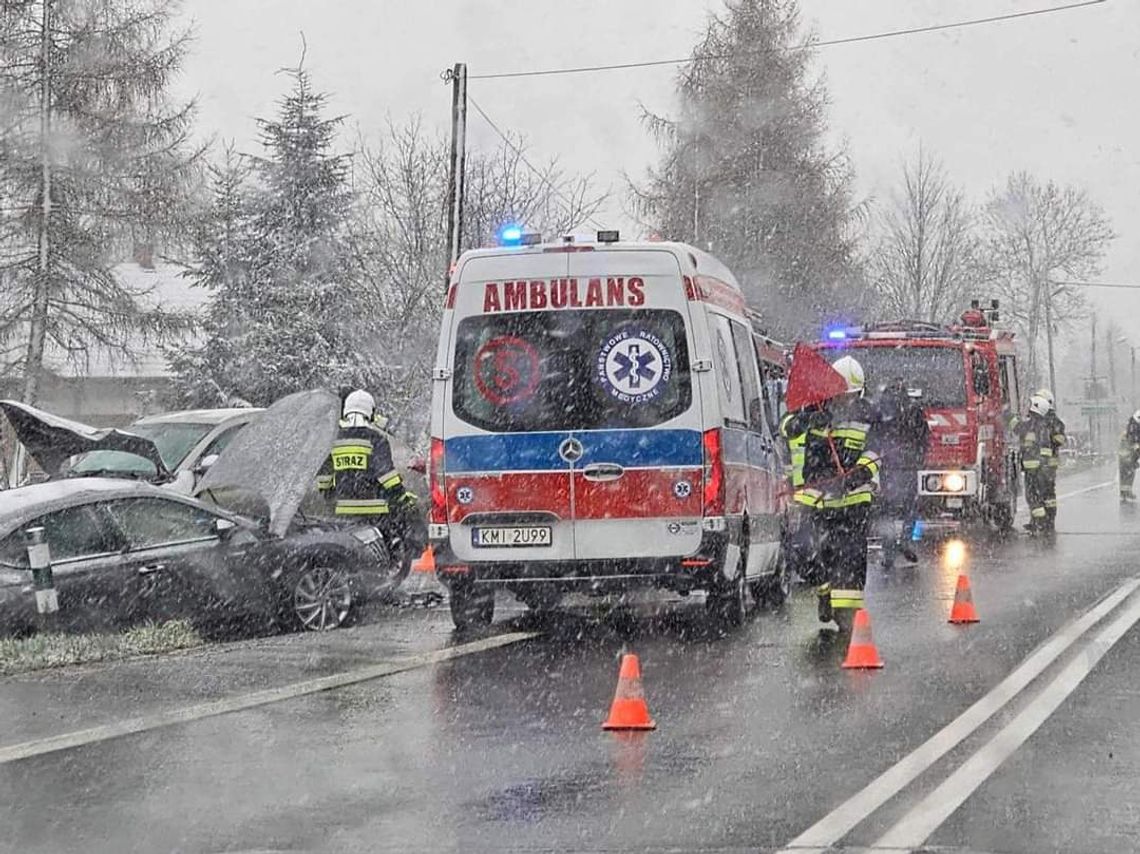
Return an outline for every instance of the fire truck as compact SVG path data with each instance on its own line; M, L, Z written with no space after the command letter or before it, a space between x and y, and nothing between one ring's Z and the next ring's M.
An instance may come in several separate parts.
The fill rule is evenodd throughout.
M842 350L858 359L866 372L868 394L874 395L891 380L904 379L910 395L922 402L931 432L923 469L918 472L919 517L922 530L932 532L957 530L968 524L985 524L1002 533L1011 530L1018 492L1017 443L1010 428L1022 405L1013 332L996 328L1000 311L996 300L985 309L975 300L956 324L945 326L923 321L904 320L851 328L830 328L818 347L832 362Z

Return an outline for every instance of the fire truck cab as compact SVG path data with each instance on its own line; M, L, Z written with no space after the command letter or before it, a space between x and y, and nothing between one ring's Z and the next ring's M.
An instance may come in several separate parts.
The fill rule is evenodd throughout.
M1020 412L1020 393L1013 333L993 328L999 317L996 300L985 310L975 300L956 325L944 326L922 321L903 320L860 327L829 330L819 349L833 361L841 350L857 358L865 369L868 394L874 396L885 384L899 377L906 382L910 395L922 401L931 434L923 468L918 473L920 531L959 530L965 523L986 523L999 531L1011 530L1018 492L1016 456L1017 443L1009 433L1015 416Z

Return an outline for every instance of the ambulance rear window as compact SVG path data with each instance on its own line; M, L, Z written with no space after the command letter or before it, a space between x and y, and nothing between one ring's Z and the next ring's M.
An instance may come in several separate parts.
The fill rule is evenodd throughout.
M689 409L692 397L685 327L681 314L671 310L618 309L533 312L471 316L457 324L452 407L459 418L481 429L500 432L651 427L676 417Z

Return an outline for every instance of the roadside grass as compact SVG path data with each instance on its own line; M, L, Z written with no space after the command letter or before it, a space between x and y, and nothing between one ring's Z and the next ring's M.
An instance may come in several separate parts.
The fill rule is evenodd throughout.
M119 633L85 634L45 633L18 639L0 639L0 676L78 664L120 660L136 656L157 654L200 646L206 641L186 620L175 620L162 623L138 626Z

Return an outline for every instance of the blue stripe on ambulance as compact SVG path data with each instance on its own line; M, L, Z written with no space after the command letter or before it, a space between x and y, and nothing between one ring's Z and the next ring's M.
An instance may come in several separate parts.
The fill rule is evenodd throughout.
M571 434L583 443L583 457L574 465L578 470L593 463L611 463L627 468L699 467L703 461L700 431L677 429L625 429L615 430L486 434L456 437L445 440L445 470L448 475L470 472L567 470L570 466L559 456L558 449Z

